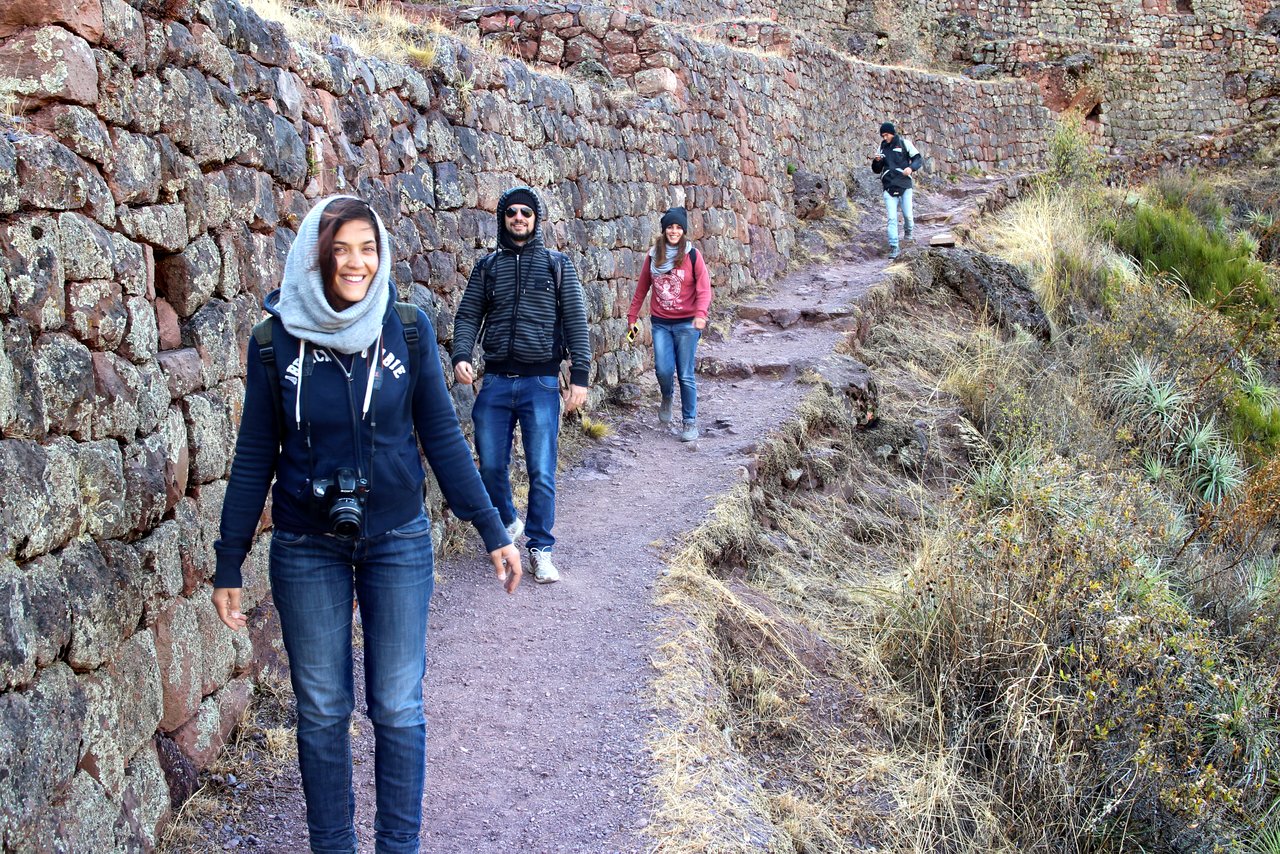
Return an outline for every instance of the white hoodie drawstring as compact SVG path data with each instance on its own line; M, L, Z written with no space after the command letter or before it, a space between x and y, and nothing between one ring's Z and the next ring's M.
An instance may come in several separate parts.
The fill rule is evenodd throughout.
M362 415L362 419L367 416L370 406L374 385L374 381L380 367L380 356L382 349L382 334L380 331L375 345L373 358L368 371L368 376L363 404Z
M305 363L306 339L301 339L300 355L299 362L299 372L296 386L295 403L295 419L298 430L302 429L300 406L301 396L301 392Z

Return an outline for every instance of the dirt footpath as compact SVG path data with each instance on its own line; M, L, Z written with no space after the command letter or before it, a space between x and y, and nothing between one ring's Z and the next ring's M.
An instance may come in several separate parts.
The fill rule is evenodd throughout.
M647 793L651 767L644 740L656 718L647 699L658 614L652 594L670 544L701 521L716 496L738 480L756 445L790 417L807 389L796 382L797 366L831 351L849 325L848 307L881 277L885 266L882 210L871 211L858 238L840 251L845 259L788 276L740 311L724 341L704 340L699 350L699 411L702 439L687 446L657 420L658 387L650 374L641 379L641 404L609 414L610 437L588 449L581 463L559 477L555 552L562 582L541 587L528 577L514 598L504 595L479 553L442 561L430 618L426 696L428 716L428 769L424 816L423 852L644 852L655 845L645 832L652 812ZM254 834L264 842L254 850L307 851L305 823L295 768L293 780L282 780ZM353 728L361 851L373 851L372 733L362 713ZM963 193L920 193L917 220L922 243L965 206Z

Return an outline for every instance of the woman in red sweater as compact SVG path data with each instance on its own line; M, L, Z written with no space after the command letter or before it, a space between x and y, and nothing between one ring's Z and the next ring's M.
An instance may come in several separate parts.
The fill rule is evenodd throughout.
M670 423L672 417L673 377L678 376L681 393L682 419L681 441L690 442L698 438L695 362L697 344L706 325L712 292L707 269L700 255L685 238L688 226L687 213L683 207L672 207L661 218L661 230L644 262L628 313L629 337L633 338L639 330L638 319L646 294L652 289L650 304L655 370L662 395L659 417L663 423Z

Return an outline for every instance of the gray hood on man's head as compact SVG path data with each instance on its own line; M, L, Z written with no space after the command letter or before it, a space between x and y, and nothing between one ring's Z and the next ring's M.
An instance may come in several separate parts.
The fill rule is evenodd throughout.
M392 259L388 230L376 213L371 210L379 231L379 266L367 293L361 301L341 311L335 310L328 301L318 265L317 249L318 233L325 208L334 201L352 196L330 196L318 202L303 219L287 257L283 279L277 298L267 306L281 318L286 331L297 338L344 353L360 352L375 343L394 298L391 293L390 274Z
M518 186L507 190L500 198L497 208L498 249L522 250L543 244L542 233L542 228L546 212L546 207L540 195L530 187L524 186ZM509 203L509 198L516 193L526 193L532 196L535 202L536 218L533 236L522 246L518 246L511 238L506 229L504 212Z

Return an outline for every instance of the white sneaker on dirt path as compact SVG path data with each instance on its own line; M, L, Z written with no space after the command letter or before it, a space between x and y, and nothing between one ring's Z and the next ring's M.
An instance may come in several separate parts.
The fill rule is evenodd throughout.
M530 555L535 581L542 584L558 582L560 578L559 572L553 564L551 551L531 548Z
M518 515L513 522L505 526L506 530L511 538L513 543L524 533L525 527L524 522Z

